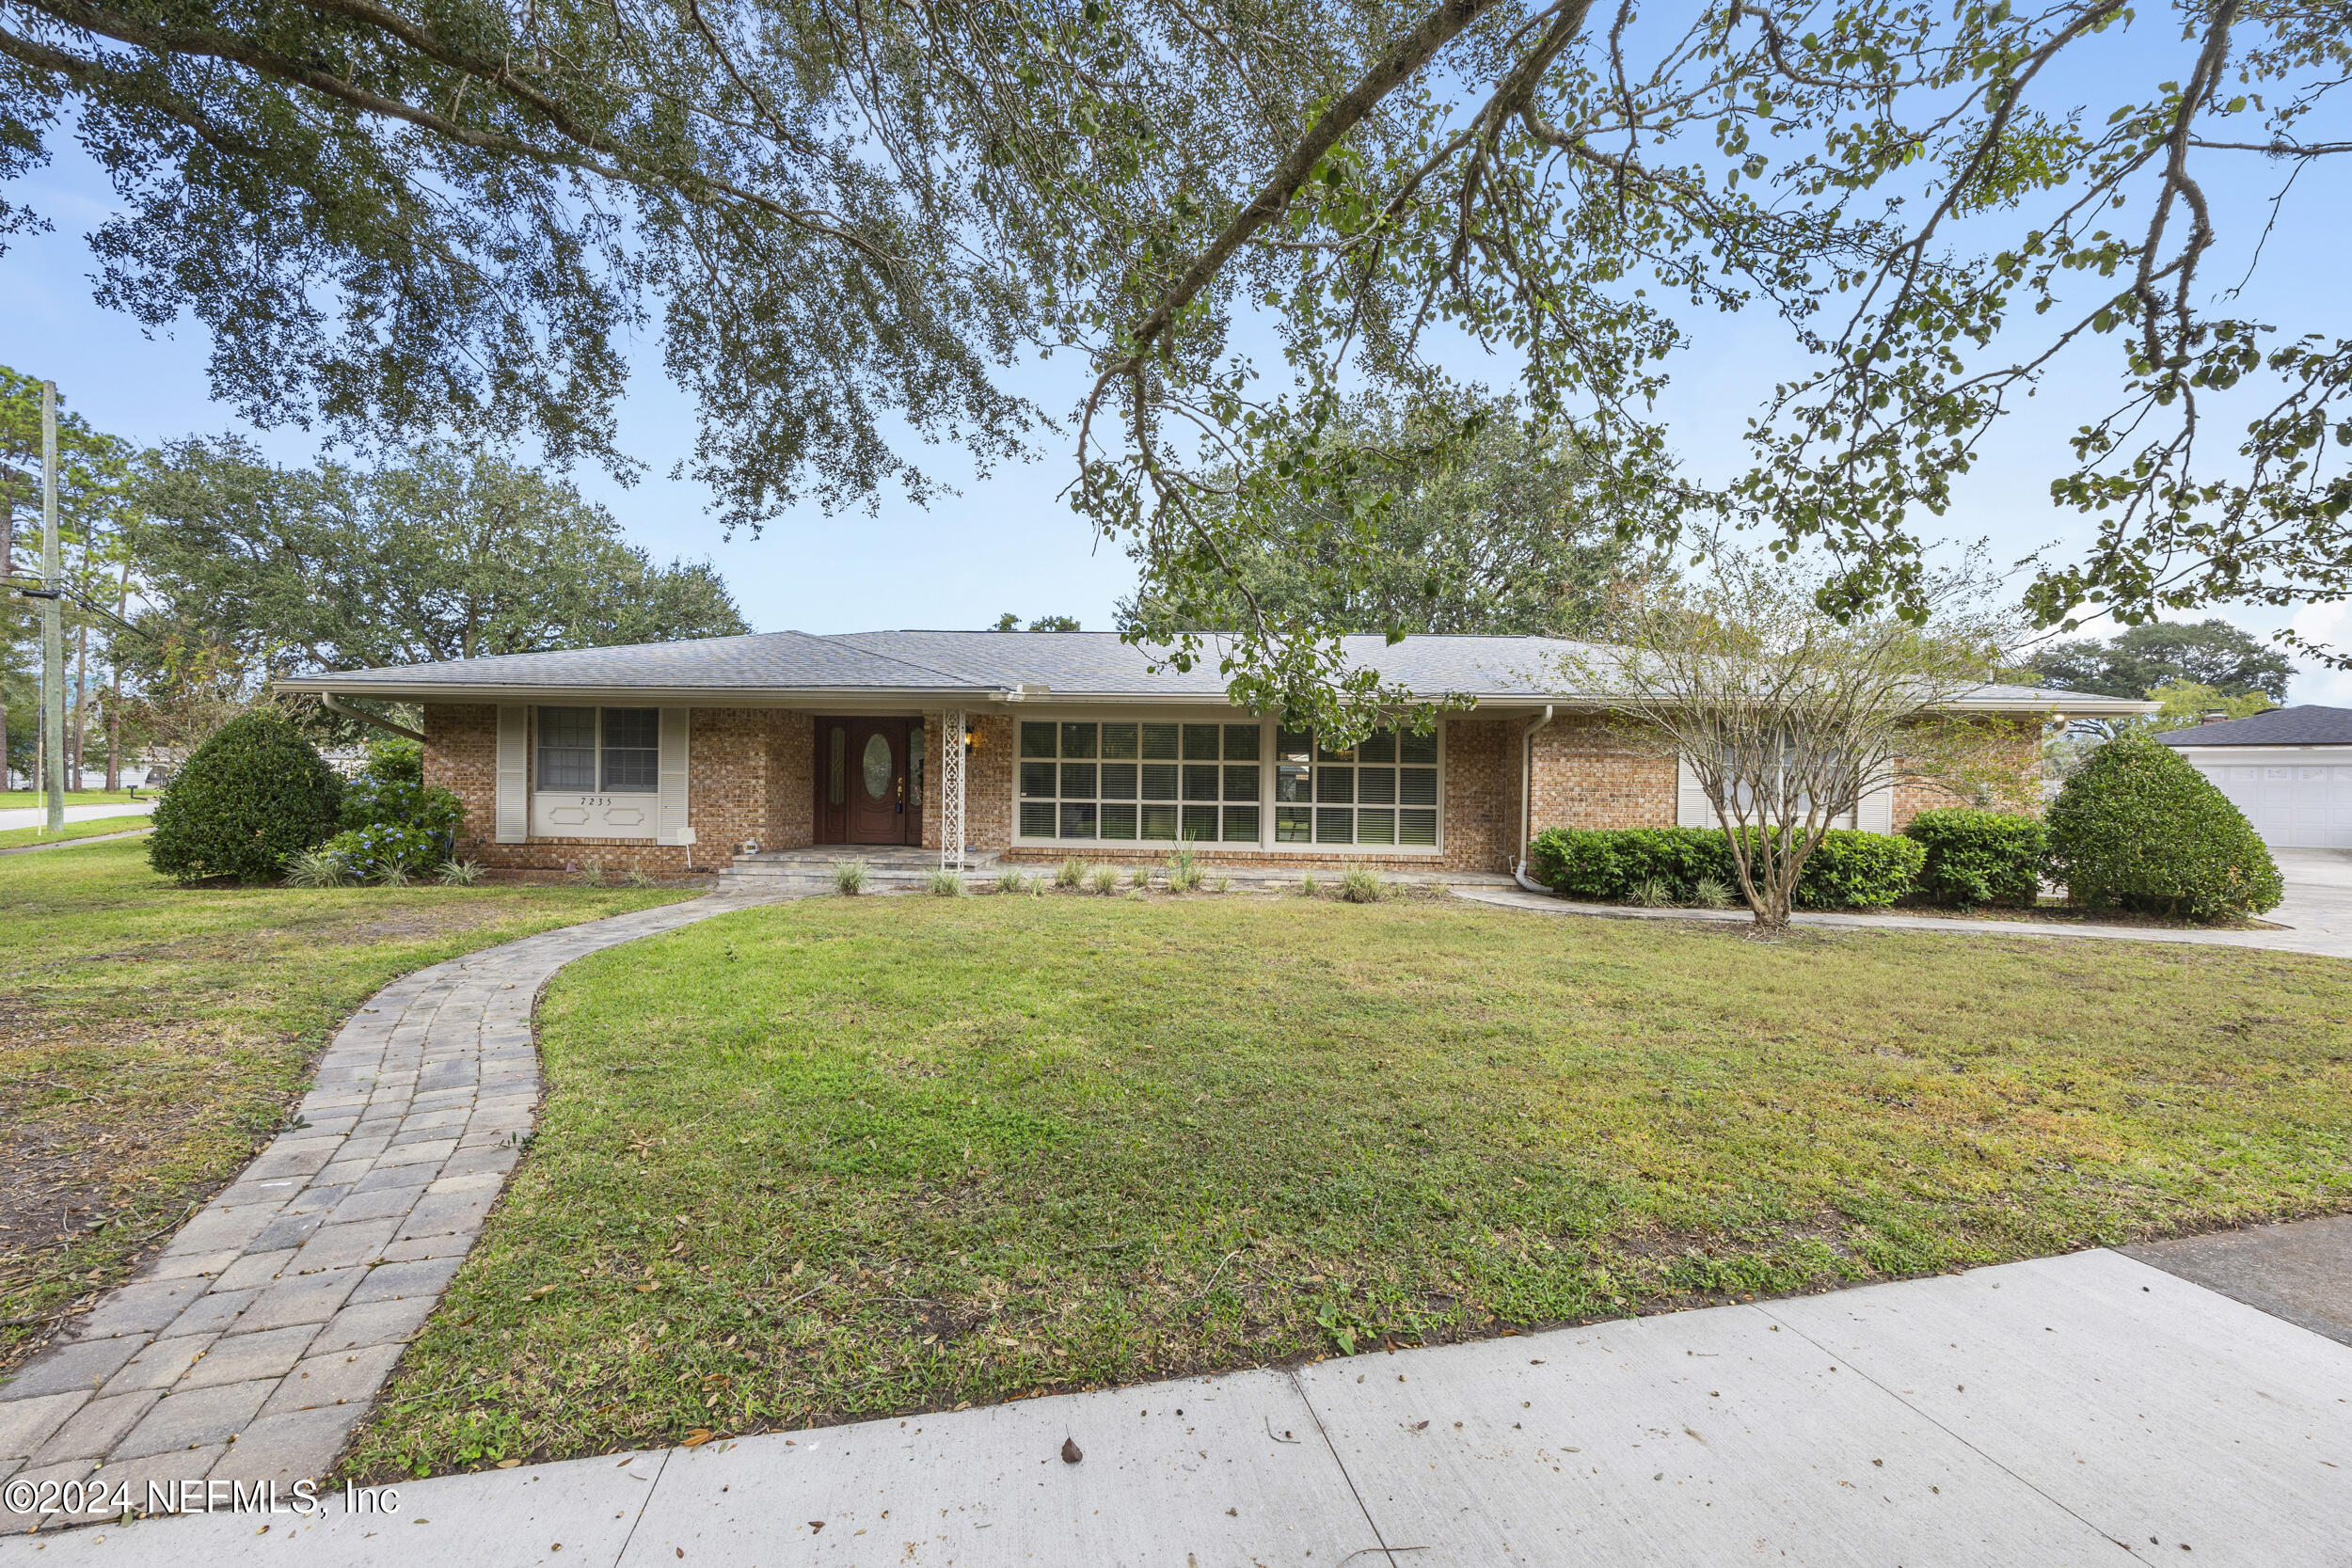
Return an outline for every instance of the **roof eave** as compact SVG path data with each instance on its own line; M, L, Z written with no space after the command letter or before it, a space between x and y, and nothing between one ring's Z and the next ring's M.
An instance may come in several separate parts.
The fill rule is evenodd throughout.
M867 686L799 687L669 687L574 684L443 684L360 681L329 675L282 678L272 683L276 689L292 693L424 703L543 703L557 705L631 703L651 705L728 706L786 706L863 702L940 702L983 704L1006 700L1008 693L1003 688L975 687L927 688Z

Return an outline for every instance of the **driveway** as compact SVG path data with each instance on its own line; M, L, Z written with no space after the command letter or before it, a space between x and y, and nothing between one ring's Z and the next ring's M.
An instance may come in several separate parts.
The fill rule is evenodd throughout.
M147 815L154 809L155 800L142 800L135 802L69 806L64 810L64 820L69 824L129 815ZM46 820L46 813L41 807L0 809L0 831L42 826Z
M2345 943L2345 951L2352 951L2352 849L2303 848L2279 848L2272 851L2285 882L2286 899L2265 918L2301 932L2318 935Z

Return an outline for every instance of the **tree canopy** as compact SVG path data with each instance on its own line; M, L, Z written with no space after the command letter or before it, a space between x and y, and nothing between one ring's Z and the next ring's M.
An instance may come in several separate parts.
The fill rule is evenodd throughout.
M179 442L149 456L139 485L143 516L130 532L149 608L135 619L150 667L192 646L218 646L258 674L353 668L744 632L748 629L717 573L708 564L675 562L662 567L623 538L613 517L568 486L492 454L429 446L371 471L327 463L297 469L268 464L247 442L225 438Z
M95 234L103 297L152 325L189 309L214 332L215 385L256 419L319 416L376 433L495 427L618 464L619 336L658 320L667 369L699 403L697 462L729 520L751 525L803 499L850 505L889 483L928 490L907 443L947 438L993 462L1066 414L1081 511L1148 555L1164 594L1202 600L1288 489L1387 488L1326 437L1344 389L1368 383L1447 411L1442 341L1516 370L1534 436L1570 431L1656 498L1661 537L1693 511L1738 515L1788 548L1824 545L1838 564L1820 601L1832 615L1927 612L1926 536L2001 420L2058 367L2089 368L2113 393L2048 474L2053 500L2088 522L2090 543L2042 560L2026 600L2043 626L2101 607L2126 625L2226 599L2282 605L2345 592L2352 342L2254 315L2229 283L2271 230L2232 231L2211 193L2261 181L2291 211L2297 172L2352 151L2328 126L2352 67L2343 0L2217 1L2142 14L2115 0L1964 0L1951 8L1728 0L1656 17L1587 0L925 0L891 7L835 0L440 0L426 9L366 0L25 0L0 28L0 175L31 167L67 116L125 203ZM1786 323L1789 372L1751 423L1747 468L1711 490L1676 483L1650 402L1699 319L1732 310ZM1392 694L1335 664L1327 629L1252 615L1225 655L1237 698L1357 726ZM1088 383L1074 409L1033 410L1000 386L1000 366L1033 349L1078 356Z
M1257 618L1305 635L1522 634L1571 636L1592 631L1610 591L1629 578L1666 570L1638 512L1643 500L1622 494L1607 459L1562 431L1532 432L1512 401L1472 397L1473 419L1459 419L1369 393L1341 404L1321 439L1327 453L1348 453L1348 482L1279 486L1263 508L1242 501L1238 475L1205 504L1221 513L1216 569L1176 570L1139 549L1142 584L1122 609L1121 624L1162 641L1178 632L1243 631Z
M2151 696L2156 688L2179 682L2191 683L2228 697L2260 695L2283 704L2293 667L2286 654L2217 617L2198 623L2150 623L2126 629L2109 641L2091 639L2055 642L2038 651L2028 668L2042 684L2075 691L2127 698Z

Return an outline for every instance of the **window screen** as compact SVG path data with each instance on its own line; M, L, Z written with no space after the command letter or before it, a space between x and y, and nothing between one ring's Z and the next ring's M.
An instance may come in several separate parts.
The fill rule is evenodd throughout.
M1260 731L1256 723L1178 723L1025 721L1021 726L1019 767L1019 834L1025 838L1146 842L1257 842L1261 826Z
M659 787L659 709L650 708L606 708L601 710L602 732L601 755L601 788L607 792L655 793Z
M1436 736L1387 730L1377 732L1354 748L1342 750L1320 745L1311 732L1286 728L1278 732L1276 765L1276 842L1434 847L1438 840L1438 744Z
M596 755L596 709L545 706L538 709L537 786L542 789L594 791L597 786Z

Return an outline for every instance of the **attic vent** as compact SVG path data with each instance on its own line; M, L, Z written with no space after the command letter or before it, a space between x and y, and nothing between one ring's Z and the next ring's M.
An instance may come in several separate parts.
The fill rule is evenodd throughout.
M1051 689L1049 685L1023 683L1014 688L1016 697L1022 700L1036 700L1050 696Z

